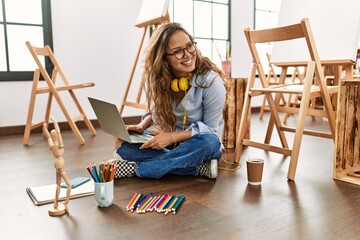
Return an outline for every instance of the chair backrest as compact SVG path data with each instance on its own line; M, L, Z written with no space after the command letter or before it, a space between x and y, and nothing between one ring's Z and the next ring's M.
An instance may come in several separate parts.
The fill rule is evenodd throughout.
M244 31L249 47L254 62L257 66L258 73L264 87L268 87L265 80L264 82L265 76L257 49L256 44L259 43L265 43L286 41L298 39L305 39L309 52L312 61L314 61L316 66L315 72L317 77L320 82L326 82L322 71L321 64L315 43L311 29L310 24L308 19L302 19L300 23L286 26L268 29L260 30L251 30L247 27ZM276 66L281 66L285 65L290 66L306 66L308 61L304 61L302 62L292 62L276 63Z
M315 78L316 82L320 87L321 96L326 103L331 103L330 96L327 89L326 82L319 57L309 20L306 18L302 19L300 23L291 25L267 29L261 30L251 30L248 28L244 29L245 34L253 60L254 64L253 68L257 67L256 68L259 75L260 80L263 87L268 87L268 82L267 84L266 78L258 52L256 45L257 43L261 43L280 42L293 40L298 39L304 39L309 50L310 60L315 62ZM288 62L276 63L276 66L306 66L308 60L301 62ZM331 115L329 120L331 124L335 123L335 118L328 111L328 115ZM251 72L251 76L255 76L255 72Z
M69 85L69 82L66 77L58 63L50 46L46 45L43 47L36 47L32 45L28 40L26 44L37 65L39 70L41 74L47 82L52 80L52 83L55 84L55 80L57 75L58 72L65 85ZM40 56L48 57L48 58L50 62L54 67L51 74L49 74L39 57Z

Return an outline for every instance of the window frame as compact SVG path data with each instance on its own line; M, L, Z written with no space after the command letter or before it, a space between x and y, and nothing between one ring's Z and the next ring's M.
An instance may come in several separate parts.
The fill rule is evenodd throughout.
M259 0L254 0L254 29L258 29L257 26L269 25L267 24L258 24L257 13L263 12L261 13L276 14L278 18L280 9L277 10L277 11L268 6L268 8L257 8L257 1L261 1ZM279 76L281 72L281 69L275 66L274 67L275 74L276 74ZM269 51L272 50L273 44L274 43L266 43L266 47ZM270 66L267 65L263 66L265 73L269 72L269 67ZM277 27L277 25L273 26L268 26L265 28L272 27ZM265 56L265 54L261 54L259 55ZM280 0L280 4L281 2L281 0Z
M53 49L52 27L51 14L51 7L50 0L41 0L42 12L43 23L41 24L16 23L6 21L6 11L5 0L1 0L3 15L4 19L0 21L1 26L4 28L4 39L6 59L6 65L7 71L0 71L0 81L32 81L34 71L9 71L9 54L7 34L7 25L30 26L41 26L43 30L43 35L44 45L49 45ZM53 67L50 62L48 58L45 58L45 68L50 72L52 71Z
M201 40L211 41L214 46L214 47L211 48L211 56L206 56L209 57L213 62L215 57L221 60L221 61L225 61L230 60L231 56L231 45L230 47L231 39L231 0L230 0L226 3L219 1L211 0L213 1L207 0L192 0L193 15L192 24L192 31L188 33L190 33L196 41L203 41ZM194 15L196 14L195 3L196 2L200 2L204 3L211 4L211 8L212 10L214 5L226 5L228 8L228 32L227 30L228 36L225 38L219 38L214 36L214 31L213 33L214 27L213 22L211 22L211 37L203 37L197 36L195 26L195 20ZM225 59L218 56L221 54L219 53L216 45L215 44L216 41L222 41L226 42L226 43L229 48L227 53L225 53ZM172 4L173 8L169 8L170 16L173 17L177 15L175 14L180 14L176 11L174 2L180 0L172 0ZM210 15L213 16L213 10ZM175 19L171 19L172 22ZM221 68L221 64L219 67Z

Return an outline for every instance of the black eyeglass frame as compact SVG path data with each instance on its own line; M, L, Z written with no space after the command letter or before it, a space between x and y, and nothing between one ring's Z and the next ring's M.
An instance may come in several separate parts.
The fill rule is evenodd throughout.
M192 53L196 52L197 48L196 44L198 43L196 42L191 42L191 45L187 46L184 48L178 49L176 50L172 53L167 53L164 55L171 55L175 56L176 59L181 60L185 55L185 49L186 51L187 49L188 53L192 54ZM177 56L175 55L180 53L182 52L182 54L180 58ZM189 47L190 48L193 47L194 47L194 51L189 51Z

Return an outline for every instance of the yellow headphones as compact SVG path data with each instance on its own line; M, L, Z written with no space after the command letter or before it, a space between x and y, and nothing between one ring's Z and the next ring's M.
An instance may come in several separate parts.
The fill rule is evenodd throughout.
M189 89L189 77L190 79L192 75L190 72L188 77L183 77L179 79L175 79L171 81L171 87L172 91L177 92L181 91L185 91Z

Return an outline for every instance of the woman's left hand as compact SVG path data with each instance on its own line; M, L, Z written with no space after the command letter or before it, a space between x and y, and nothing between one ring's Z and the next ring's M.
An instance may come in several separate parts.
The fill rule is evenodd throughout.
M164 149L164 148L173 143L172 137L172 133L167 133L161 132L157 130L149 130L150 133L154 135L155 135L152 139L146 142L140 146L140 149L150 148L158 150Z

